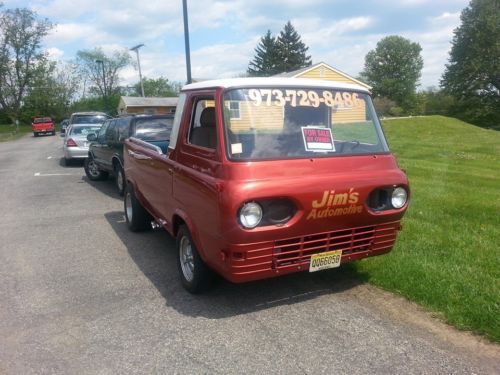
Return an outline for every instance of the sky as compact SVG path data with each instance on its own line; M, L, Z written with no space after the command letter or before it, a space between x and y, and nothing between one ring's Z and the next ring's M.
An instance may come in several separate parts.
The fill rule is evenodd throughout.
M419 89L438 86L447 61L454 29L460 25L460 13L468 4L468 0L206 0L187 0L190 36L192 75L194 79L211 79L236 77L245 73L260 39L269 30L277 36L289 19L308 47L313 63L324 62L356 78L363 68L365 55L385 36L399 35L421 44L424 63ZM142 75L149 78L165 77L172 81L186 82L182 0L3 0L4 8L27 7L54 23L55 27L44 40L43 47L54 60L73 60L78 50L100 47L107 53L122 49L127 49L140 43L146 45L139 50ZM139 80L137 66L130 66L120 72L121 85L133 85Z

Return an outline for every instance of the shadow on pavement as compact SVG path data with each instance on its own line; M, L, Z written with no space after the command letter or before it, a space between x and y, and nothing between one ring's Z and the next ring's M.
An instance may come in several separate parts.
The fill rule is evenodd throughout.
M165 299L167 305L184 315L217 319L263 310L274 306L293 305L300 302L313 299L323 295L338 293L364 283L365 276L357 271L353 265L346 265L334 270L312 273L302 272L275 278L242 284L233 284L221 278L217 278L211 290L202 295L192 295L183 289L179 279L176 260L175 240L164 230L133 233L127 229L123 212L107 212L105 216L110 225L126 247L132 259L143 273L152 283Z
M74 159L70 161L69 166L68 163L67 165L64 157L61 157L59 160L59 166L63 167L63 168L82 169L83 174L84 173L83 166L83 160L85 159Z
M85 172L82 168L83 175L82 180L99 192L102 193L111 198L119 200L123 200L123 197L119 195L115 182L114 177L111 176L105 180L99 181L92 181L86 176Z

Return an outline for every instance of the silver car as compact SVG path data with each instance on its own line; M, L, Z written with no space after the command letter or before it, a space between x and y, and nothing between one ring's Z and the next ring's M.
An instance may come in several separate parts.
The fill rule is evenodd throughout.
M90 143L87 139L87 135L93 133L97 133L103 124L73 124L68 127L65 134L63 148L64 156L66 165L69 165L73 159L84 159L88 156L89 144Z

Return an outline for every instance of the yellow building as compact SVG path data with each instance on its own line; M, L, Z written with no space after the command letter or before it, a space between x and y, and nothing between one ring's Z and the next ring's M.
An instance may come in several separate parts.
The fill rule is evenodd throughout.
M319 62L319 63L297 70L276 75L274 77L302 78L309 79L315 79L340 82L359 85L371 91L372 87L337 69L323 62ZM339 111L332 114L332 123L338 123L362 121L365 120L366 112L366 108L364 106L359 106L349 111Z
M117 110L119 115L130 114L173 114L175 111L178 99L177 97L137 97L121 96Z
M319 63L297 70L276 75L274 76L276 77L303 78L316 79L323 80L334 81L353 84L359 85L371 91L372 87L337 69L323 62L319 62Z

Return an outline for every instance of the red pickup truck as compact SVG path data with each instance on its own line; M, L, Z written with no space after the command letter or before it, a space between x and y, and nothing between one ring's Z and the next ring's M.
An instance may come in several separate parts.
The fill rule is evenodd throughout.
M54 135L56 134L54 121L49 117L33 117L32 120L32 130L35 137L39 136L41 134L49 134Z
M124 201L126 221L132 232L145 229L150 226L163 228L176 238L178 267L182 283L188 291L195 293L207 288L214 271L232 282L241 282L277 276L300 271L313 272L336 267L343 263L386 253L392 249L401 226L400 222L408 206L409 187L407 178L390 152L368 91L360 86L334 82L284 78L243 78L202 82L185 86L180 95L170 139L162 147L131 138L124 145L125 172L127 185Z

